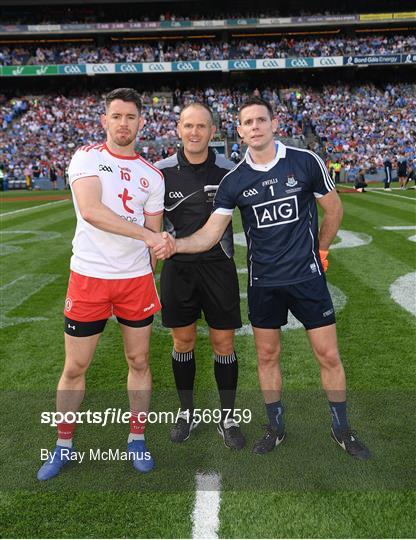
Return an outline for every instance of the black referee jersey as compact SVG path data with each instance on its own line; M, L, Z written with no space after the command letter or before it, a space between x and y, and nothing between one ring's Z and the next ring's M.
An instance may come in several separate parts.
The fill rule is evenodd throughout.
M235 165L220 154L216 154L210 147L207 160L200 164L191 164L187 159L182 148L177 153L156 163L155 166L162 171L165 178L165 196L164 229L178 239L191 235L205 225L212 212L215 194L221 180ZM227 228L219 243L206 252L197 254L176 254L171 258L180 261L216 260L233 257L233 234L231 223Z

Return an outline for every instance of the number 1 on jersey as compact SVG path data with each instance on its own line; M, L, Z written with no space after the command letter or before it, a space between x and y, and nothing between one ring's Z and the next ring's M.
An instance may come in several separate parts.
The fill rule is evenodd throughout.
M274 194L274 190L273 185L270 185L269 188L271 192L273 198L275 196Z

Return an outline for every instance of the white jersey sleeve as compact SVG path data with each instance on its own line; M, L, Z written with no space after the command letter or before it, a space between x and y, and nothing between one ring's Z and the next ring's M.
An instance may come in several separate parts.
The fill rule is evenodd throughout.
M144 208L144 214L152 216L153 215L157 215L163 213L164 207L164 203L165 185L163 175L162 176L159 170L160 176L156 178L155 183L149 197L146 202Z
M87 153L86 151L82 151L83 146L76 151L71 160L68 170L68 174L69 184L72 185L74 181L80 178L91 176L99 176L99 165L95 153Z

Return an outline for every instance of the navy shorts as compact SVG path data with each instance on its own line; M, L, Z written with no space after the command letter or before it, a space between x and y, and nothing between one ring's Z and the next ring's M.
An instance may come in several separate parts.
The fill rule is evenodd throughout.
M253 327L269 329L277 329L287 324L288 320L288 309L302 323L307 330L335 324L335 314L332 301L324 274L310 280L292 285L263 287L248 287L248 301L249 319Z

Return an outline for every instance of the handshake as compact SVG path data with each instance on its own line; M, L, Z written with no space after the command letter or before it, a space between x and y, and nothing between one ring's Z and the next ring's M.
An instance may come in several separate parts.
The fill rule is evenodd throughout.
M144 241L149 248L151 248L155 256L159 259L163 260L169 258L177 252L176 242L173 236L166 232L156 233L149 231Z

